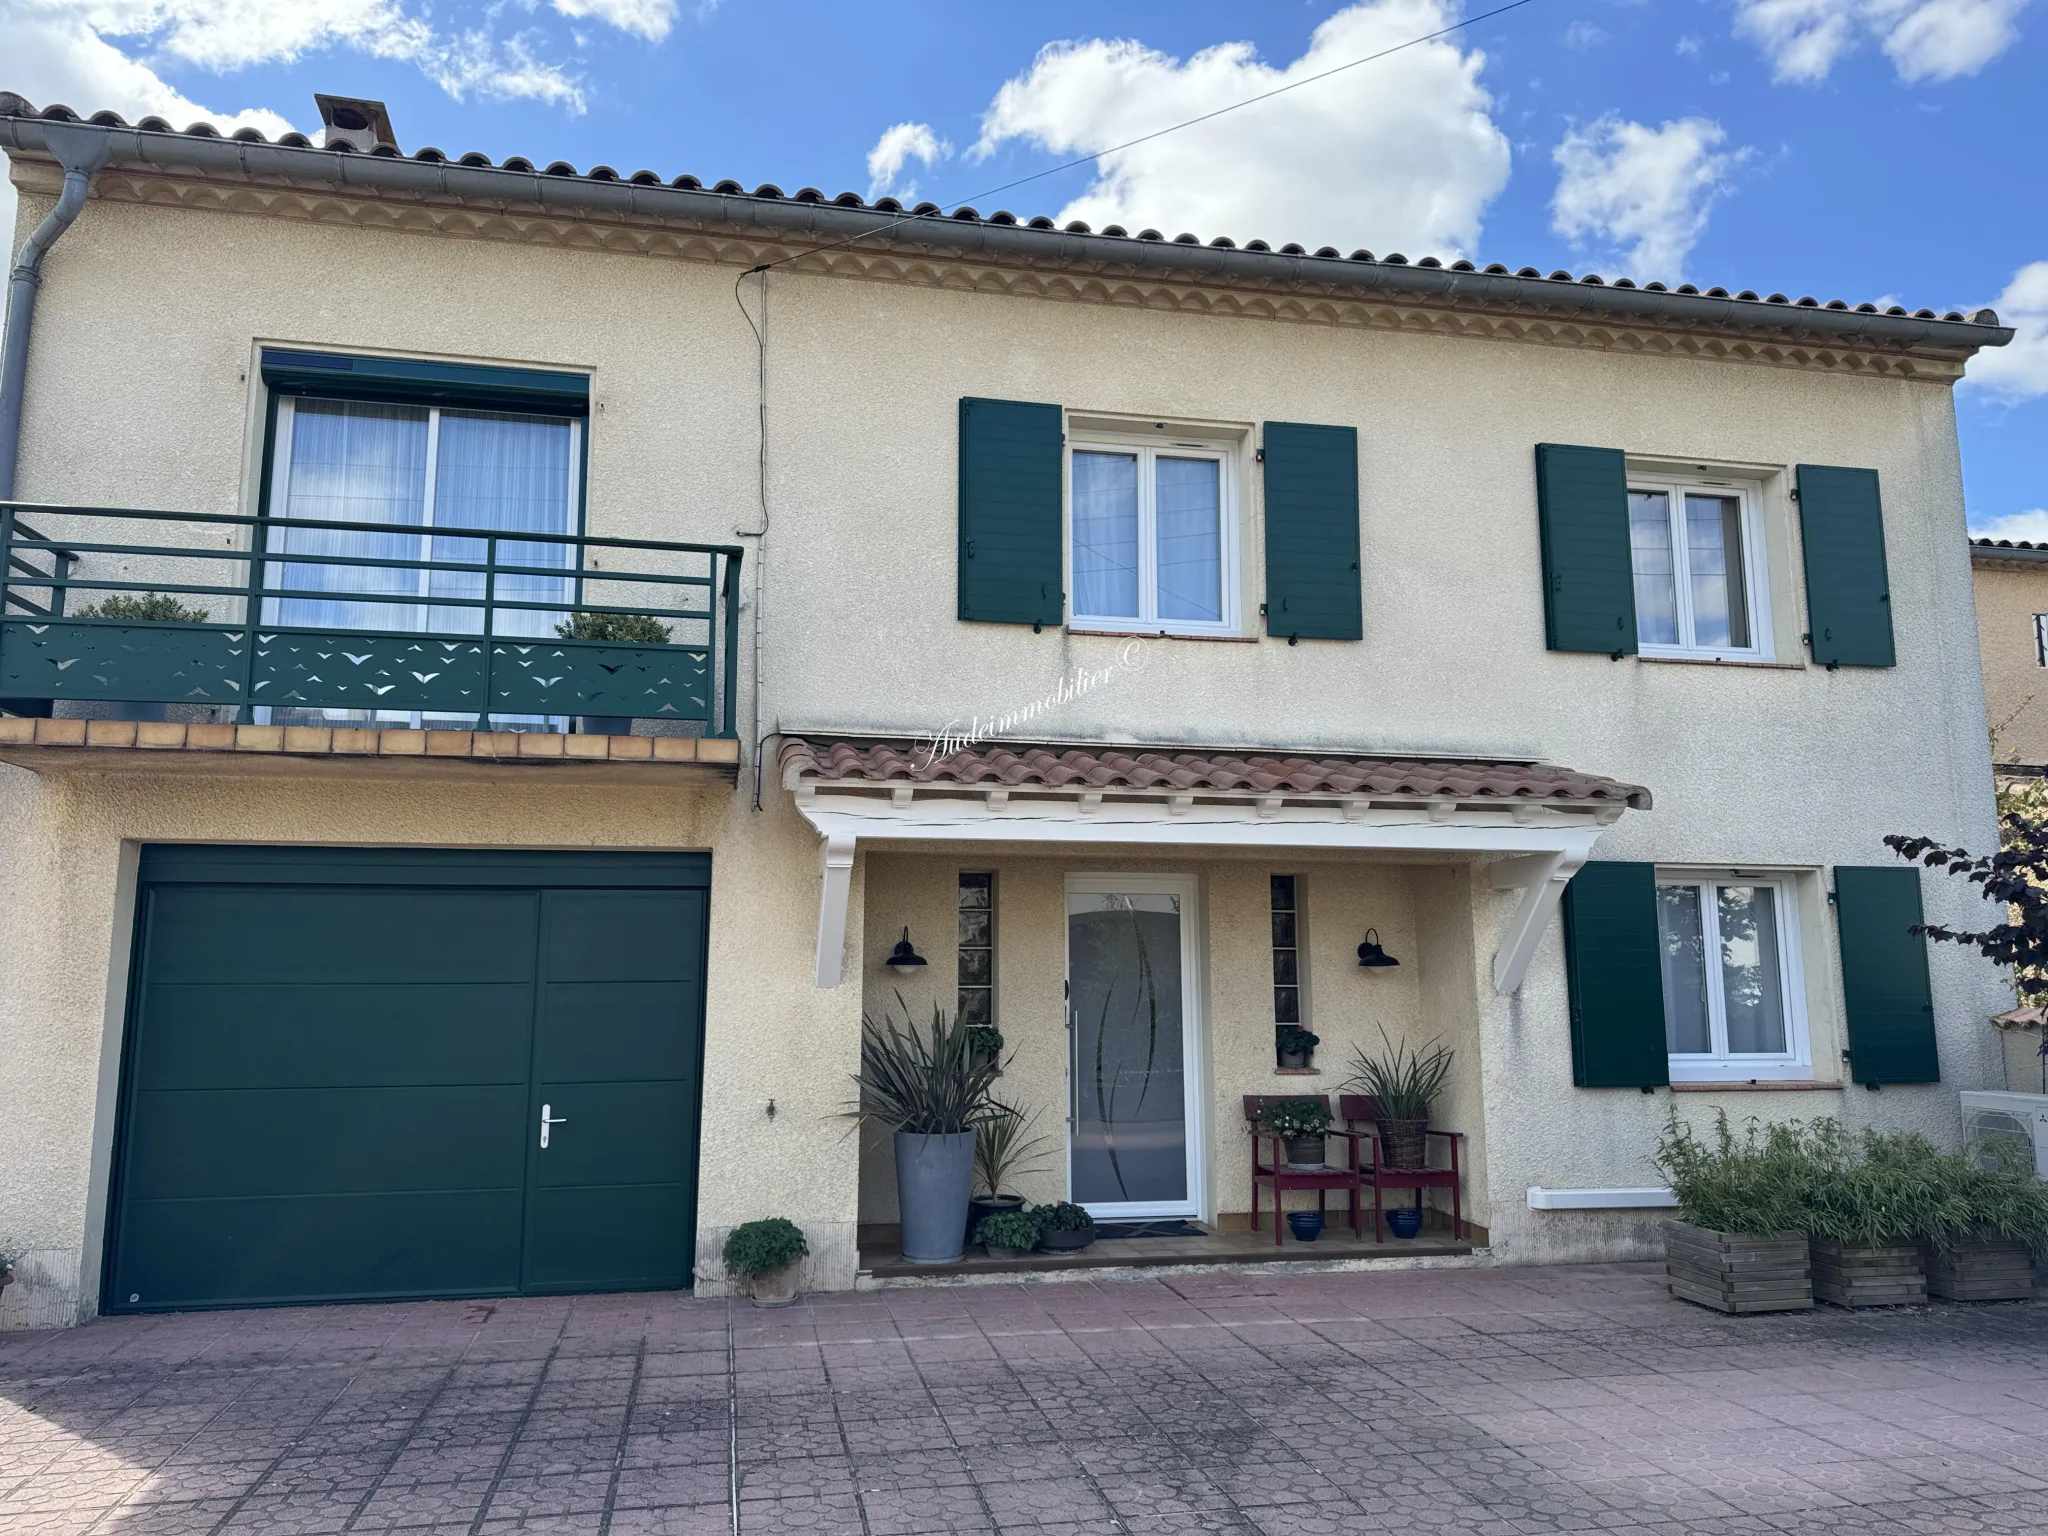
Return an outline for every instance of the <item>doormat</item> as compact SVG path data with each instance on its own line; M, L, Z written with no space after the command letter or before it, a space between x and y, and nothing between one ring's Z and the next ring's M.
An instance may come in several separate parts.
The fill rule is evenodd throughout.
M1204 1228L1186 1220L1169 1218L1149 1221L1097 1222L1097 1237L1108 1239L1124 1239L1170 1237L1196 1237L1209 1235Z

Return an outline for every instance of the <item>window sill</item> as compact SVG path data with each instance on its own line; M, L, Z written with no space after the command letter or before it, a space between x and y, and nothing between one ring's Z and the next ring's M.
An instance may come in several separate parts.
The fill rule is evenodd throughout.
M1076 636L1106 638L1155 640L1160 639L1214 643L1257 643L1260 637L1251 635L1196 634L1151 630L1113 630L1070 625L1065 627L1068 634Z
M1322 1069L1311 1067L1299 1067L1295 1068L1277 1067L1273 1071L1275 1076L1322 1076Z
M1766 1092L1777 1091L1798 1092L1843 1091L1844 1084L1832 1081L1798 1080L1745 1080L1741 1081L1674 1081L1669 1085L1672 1092Z
M1636 660L1648 664L1668 664L1770 670L1808 670L1806 662L1730 659L1705 656L1649 655L1638 654Z

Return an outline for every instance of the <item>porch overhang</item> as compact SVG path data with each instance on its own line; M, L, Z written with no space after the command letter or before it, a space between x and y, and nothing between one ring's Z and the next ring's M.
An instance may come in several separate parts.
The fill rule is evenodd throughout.
M1650 794L1640 786L1531 763L1419 762L1359 757L1313 757L1139 749L994 745L937 756L900 742L851 742L789 737L780 753L784 786L821 838L823 868L816 957L816 986L840 985L853 857L860 844L906 847L942 843L1098 845L1157 849L1377 851L1458 856L1489 866L1494 887L1522 893L1492 960L1493 983L1503 996L1516 990L1569 880L1586 860L1601 832L1630 808L1649 809Z

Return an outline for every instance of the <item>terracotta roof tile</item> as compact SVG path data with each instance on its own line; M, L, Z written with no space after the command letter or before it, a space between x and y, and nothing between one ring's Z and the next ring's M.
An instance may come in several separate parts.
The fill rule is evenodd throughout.
M1566 769L1519 762L1430 761L1159 748L991 743L938 756L906 742L786 737L779 755L786 782L816 781L1184 793L1241 793L1444 800L1493 799L1650 808L1651 794L1645 787Z
M1651 281L1640 285L1644 291L1733 301L1765 313L1785 309L1821 309L1995 327L1999 319L1990 308L1967 313L1848 302L1756 292ZM1512 270L1499 262L1481 268L1469 260L1443 261L1431 255L1412 261L1398 252L1379 256L1364 248L1347 254L1330 245L1311 251L1296 243L1278 246L1279 254L1319 260L1430 268L1567 285L1636 289L1639 285L1626 277L1608 280L1595 273L1577 275L1562 269L1548 273L1528 266ZM0 116L123 128L131 127L117 112L99 111L85 119L62 103L38 108L18 94L0 90ZM540 172L531 160L515 155L494 166L489 157L473 151L459 157L461 166L600 181L620 181L617 171L603 165L581 173L568 161L553 161ZM1200 237L1187 232L1170 238L1153 228L1131 236L1125 227L1113 223L1096 232L1078 219L1063 226L1065 232L1153 242L1202 244ZM1020 218L1004 209L984 216L972 207L960 206L947 215L937 204L922 202L908 212L992 225L1019 225ZM903 204L888 196L869 202L850 190L828 200L841 207L891 213L902 211ZM750 196L763 202L828 201L824 194L808 187L790 197L774 184L762 184ZM316 147L296 131L268 141L255 129L241 129L232 136L238 141L296 148ZM407 157L393 145L379 144L371 154L437 164L449 159L440 149L424 148ZM145 132L176 134L181 131L161 117L147 116L131 126ZM208 122L196 122L182 130L184 135L219 138L219 131ZM725 179L711 189L719 194L747 196L742 184ZM343 139L319 147L323 153L359 153ZM680 175L667 185L694 190L704 185L694 176ZM1246 252L1271 252L1276 248L1256 238L1241 243ZM659 178L643 170L629 179L637 185L659 185ZM1221 249L1240 249L1240 244L1220 235L1207 243ZM1027 228L1050 230L1053 222L1041 216L1023 222Z

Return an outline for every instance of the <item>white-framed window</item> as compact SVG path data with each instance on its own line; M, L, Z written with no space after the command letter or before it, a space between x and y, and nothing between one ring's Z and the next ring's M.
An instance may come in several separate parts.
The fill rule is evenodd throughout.
M1239 625L1239 583L1234 450L1211 442L1076 432L1068 449L1071 628L1196 635L1235 635Z
M1760 488L1753 483L1708 477L1684 479L1632 471L1629 475L1629 518L1640 655L1705 659L1758 660L1771 656L1768 587L1760 509Z
M1673 1081L1803 1080L1812 1074L1803 992L1794 881L1783 876L1658 870L1656 897L1669 1066Z

